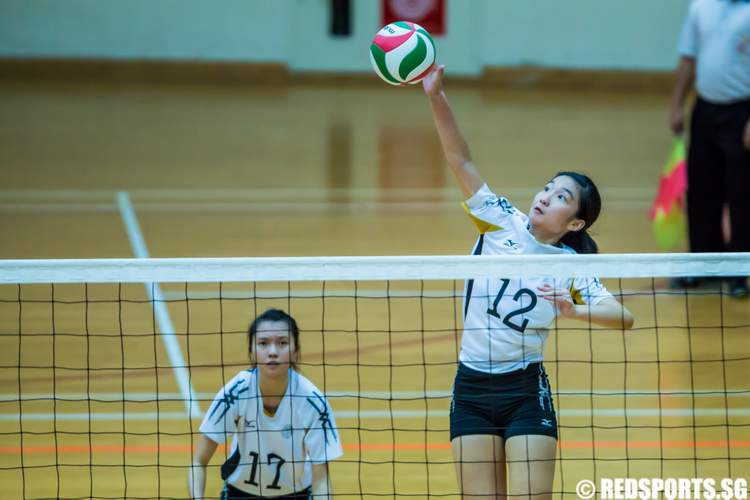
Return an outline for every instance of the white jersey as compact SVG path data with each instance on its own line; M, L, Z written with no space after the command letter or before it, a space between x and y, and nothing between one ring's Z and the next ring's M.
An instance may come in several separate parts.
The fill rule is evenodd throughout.
M222 468L222 477L234 487L253 495L267 497L286 495L303 490L312 485L311 464L323 464L341 456L343 452L333 413L324 396L309 380L294 370L289 369L289 385L273 417L264 413L262 398L258 386L258 369L254 368L240 373L230 380L217 394L200 427L201 432L217 443L224 443L229 435L233 436L229 458Z
M506 279L499 278L470 280L466 282L464 298L464 330L459 360L471 369L493 373L502 373L525 368L531 363L542 361L544 344L548 336L548 329L555 319L556 309L552 303L537 296L538 288L545 284L569 290L575 302L579 304L596 304L612 296L597 278L540 278ZM484 184L463 206L480 229L480 235L474 249L474 255L564 254L576 252L567 246L561 247L539 243L529 231L529 219L506 199L496 195Z
M679 51L681 55L696 58L696 88L700 96L709 101L717 104L728 103L750 99L750 2L744 1L716 0L694 0L690 7L679 41Z

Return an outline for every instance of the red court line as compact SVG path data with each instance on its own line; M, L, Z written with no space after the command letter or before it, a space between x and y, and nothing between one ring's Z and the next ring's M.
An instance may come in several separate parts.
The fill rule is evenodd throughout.
M658 441L598 441L592 444L592 441L563 441L558 443L558 447L565 449L584 448L671 448L741 448L750 447L750 441L740 440L717 440L711 441L705 440L703 441L666 441L662 442Z
M83 453L188 453L194 449L189 445L113 445L96 445L26 446L0 446L0 455L19 455L23 450L24 454ZM616 449L637 448L750 448L750 440L717 440L713 441L610 441L562 441L558 443L558 447L564 449L579 449L602 448ZM344 444L343 449L350 451L375 451L450 450L450 443L382 443L371 444ZM220 446L220 451L225 448Z

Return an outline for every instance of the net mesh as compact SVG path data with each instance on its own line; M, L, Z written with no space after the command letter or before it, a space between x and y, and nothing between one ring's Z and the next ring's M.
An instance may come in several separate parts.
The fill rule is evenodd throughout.
M9 498L187 498L186 482L200 421L218 389L247 366L247 323L270 306L290 311L301 327L301 372L324 391L336 415L345 455L330 465L336 497L459 496L448 432L448 416L462 333L464 278L487 276L547 275L556 263L472 258L470 270L461 268L468 260L456 257L428 269L409 259L372 262L384 277L376 280L368 261L293 260L294 270L281 267L268 276L268 260L151 262L130 265L100 261L78 262L63 275L57 273L71 263L8 262L0 264L0 422L0 482ZM612 267L612 261L563 261L579 276L605 275L604 284L637 318L633 330L607 329L585 322L560 319L553 324L544 353L557 414L559 432L553 497L577 498L575 488L581 479L660 477L737 477L750 471L750 313L747 302L727 297L718 276L750 273L750 255L727 257L632 257L633 265ZM222 485L219 470L228 450L221 447L208 468L207 497L218 497ZM712 280L697 290L669 289L668 276L702 274ZM177 284L173 272L183 277Z

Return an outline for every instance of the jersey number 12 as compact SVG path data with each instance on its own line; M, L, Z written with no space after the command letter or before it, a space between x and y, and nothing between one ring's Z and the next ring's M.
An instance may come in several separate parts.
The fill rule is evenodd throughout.
M526 288L522 288L517 291L513 298L516 303L525 295L529 296L530 301L529 305L520 308L509 313L503 319L497 310L499 303L504 295L510 282L510 279L502 279L502 285L493 303L493 307L487 309L487 314L502 320L503 323L512 329L522 333L524 332L528 324L529 320L524 318L520 325L510 320L516 316L521 315L533 310L537 303L537 295L531 290Z

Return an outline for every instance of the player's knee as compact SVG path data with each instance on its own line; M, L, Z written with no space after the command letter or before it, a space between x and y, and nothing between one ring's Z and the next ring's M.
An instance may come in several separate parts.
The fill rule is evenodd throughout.
M496 498L500 491L498 491L496 479L492 474L482 474L475 471L467 472L465 467L463 473L460 473L458 482L461 488L461 493L463 498L472 499Z

